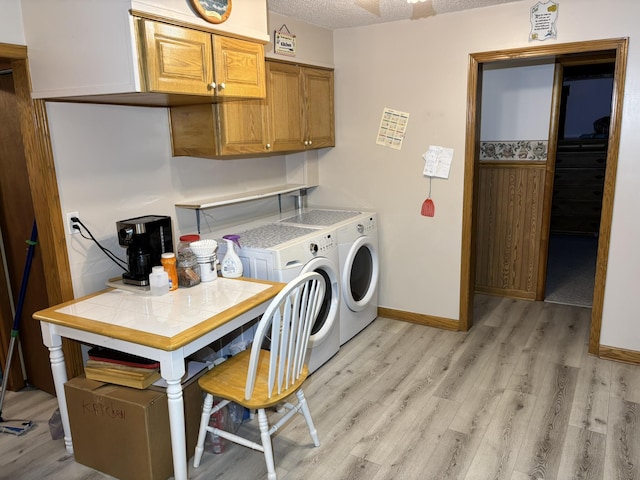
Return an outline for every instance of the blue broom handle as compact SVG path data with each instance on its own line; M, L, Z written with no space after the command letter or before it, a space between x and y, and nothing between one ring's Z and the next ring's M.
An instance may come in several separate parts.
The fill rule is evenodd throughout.
M23 307L30 270L34 254L34 251L37 240L37 227L35 219L34 221L30 240L28 242L28 248L26 261L22 279L21 287L15 313L11 336L13 337L17 337L19 329L19 325Z

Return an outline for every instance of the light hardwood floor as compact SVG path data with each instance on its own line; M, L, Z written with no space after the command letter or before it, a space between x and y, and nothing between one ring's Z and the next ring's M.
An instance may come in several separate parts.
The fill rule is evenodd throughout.
M590 309L547 303L522 301L477 295L474 327L468 333L452 332L380 318L342 348L338 354L308 379L305 389L322 445L314 448L301 416L274 436L276 466L280 480L327 480L340 479L393 480L559 479L640 480L640 367L602 360L587 354ZM104 479L110 477L78 464L65 451L61 440L51 441L47 422L56 405L54 398L37 390L7 394L3 417L35 419L37 427L20 437L0 433L0 479ZM267 478L262 454L233 444L222 455L206 454L199 469L188 468L192 479L246 480ZM241 427L245 434L256 426L249 423Z

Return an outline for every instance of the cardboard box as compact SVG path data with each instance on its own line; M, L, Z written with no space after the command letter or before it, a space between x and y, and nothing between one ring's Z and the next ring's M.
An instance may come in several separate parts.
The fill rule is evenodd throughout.
M75 461L122 480L165 480L173 474L167 398L163 389L138 389L105 383L88 379L83 375L66 382L65 387L74 451ZM183 386L187 452L188 459L194 455L202 406L202 394L195 377Z

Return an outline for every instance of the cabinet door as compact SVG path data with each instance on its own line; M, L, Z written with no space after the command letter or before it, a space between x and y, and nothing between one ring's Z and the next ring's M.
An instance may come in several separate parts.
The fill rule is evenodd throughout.
M218 154L223 155L242 155L268 152L267 125L266 113L267 109L265 100L241 100L224 102L217 104L219 125L219 145Z
M243 40L212 35L215 70L216 95L222 97L266 98L264 49L262 44Z
M170 123L173 155L207 158L216 158L228 156L238 156L263 153L268 152L267 140L266 105L265 100L240 100L223 102L218 104L207 104L176 106L170 107Z
M303 68L303 74L305 98L306 142L307 148L322 148L335 146L334 123L334 109L333 94L334 90L333 71L308 68Z
M283 151L295 151L304 150L305 131L303 109L303 87L300 67L293 65L274 62L267 62L267 85L268 107L269 137L272 151L276 152Z
M140 19L140 52L142 75L142 80L146 83L142 89L151 92L175 93L212 96L215 92L209 87L213 80L213 72L211 38L210 34L144 19Z
M212 158L218 154L217 125L215 110L215 105L211 104L171 106L169 112L173 156L186 156L206 158Z

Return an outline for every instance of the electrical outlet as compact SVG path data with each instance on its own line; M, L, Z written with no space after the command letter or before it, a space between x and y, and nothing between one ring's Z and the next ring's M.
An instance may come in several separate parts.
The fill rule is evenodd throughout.
M79 218L79 213L77 212L69 212L66 215L67 234L73 234L80 233L79 224L71 219L74 218L72 217ZM74 225L78 227L79 228L74 228Z

